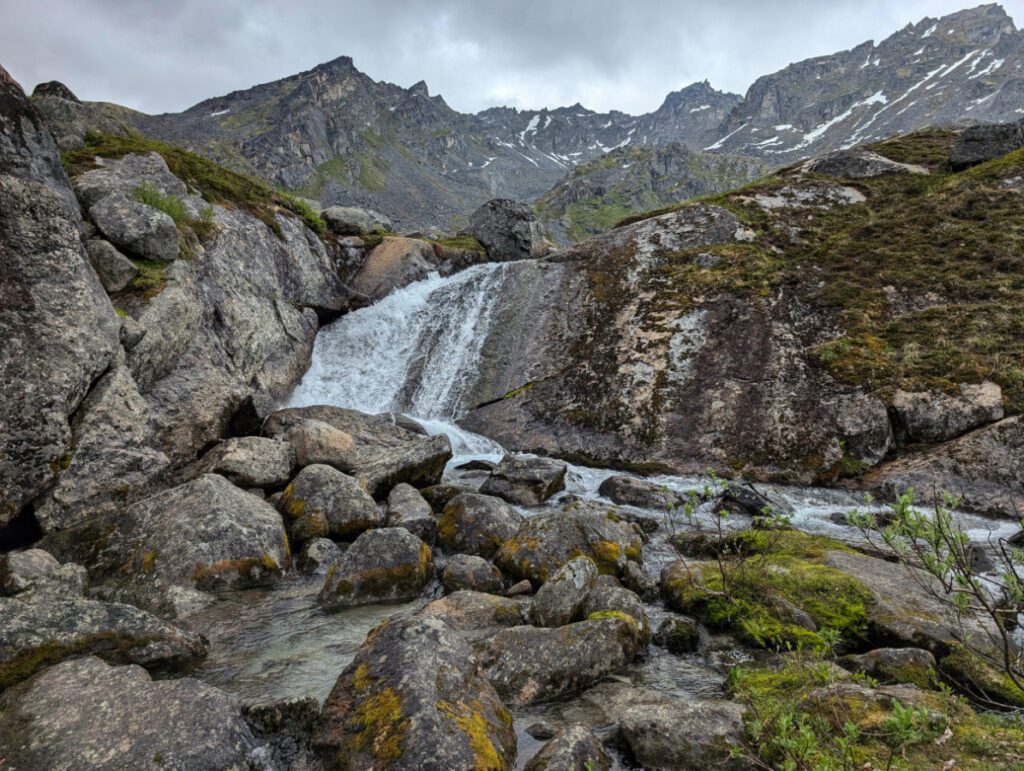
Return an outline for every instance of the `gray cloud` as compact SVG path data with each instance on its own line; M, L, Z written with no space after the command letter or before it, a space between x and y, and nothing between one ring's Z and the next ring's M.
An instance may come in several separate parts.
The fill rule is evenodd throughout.
M43 80L60 79L84 99L112 101L149 112L178 111L206 98L292 74L343 54L352 55L357 66L372 77L406 86L422 79L456 109L472 112L502 103L523 108L581 103L593 109L640 113L656 109L666 93L706 77L717 88L743 93L755 78L802 59L851 47L868 39L880 40L910 22L959 10L965 0L809 0L688 2L600 0L433 0L219 0L48 0L44 3L0 0L0 63L28 89ZM1024 0L1004 2L1007 12L1024 22Z

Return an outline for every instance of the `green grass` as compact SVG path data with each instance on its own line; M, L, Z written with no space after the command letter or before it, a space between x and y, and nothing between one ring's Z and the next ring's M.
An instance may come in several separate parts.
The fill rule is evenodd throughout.
M471 251L483 254L487 253L485 247L474 236L467 234L438 239L435 243L443 247L453 249Z
M161 193L152 183L144 182L135 188L133 194L136 200L153 207L169 215L179 229L188 227L200 238L206 238L212 235L216 228L214 219L215 215L212 205L203 207L198 217L191 216L185 203L177 196Z

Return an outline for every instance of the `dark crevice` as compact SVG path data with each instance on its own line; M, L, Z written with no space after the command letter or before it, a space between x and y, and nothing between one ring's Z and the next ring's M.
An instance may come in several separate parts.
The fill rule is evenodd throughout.
M39 540L43 535L42 529L34 513L34 505L30 503L6 525L0 528L0 553L29 547Z

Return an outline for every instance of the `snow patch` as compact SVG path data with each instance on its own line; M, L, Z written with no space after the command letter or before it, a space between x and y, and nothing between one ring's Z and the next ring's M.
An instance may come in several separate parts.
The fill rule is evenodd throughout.
M727 140L747 126L748 124L744 123L739 127L714 143L702 149L706 150L715 150L721 148Z
M938 28L938 24L936 23L923 33L921 37L923 38L927 38L933 34Z
M226 109L218 111L216 111L211 113L209 117L217 117L226 114L230 112L230 109Z
M695 108L690 109L688 113L694 113L703 111L711 108L711 105L706 104Z

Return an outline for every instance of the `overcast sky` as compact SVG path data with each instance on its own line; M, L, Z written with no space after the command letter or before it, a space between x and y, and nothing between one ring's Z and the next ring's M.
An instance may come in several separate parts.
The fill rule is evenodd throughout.
M619 0L334 0L0 0L0 62L29 92L40 80L62 80L83 99L112 101L148 112L179 111L201 100L292 74L347 53L372 78L409 86L422 78L455 109L472 112L502 104L525 108L554 107L579 102L595 110L619 109L634 114L655 110L668 92L704 78L720 89L743 93L755 78L805 58L849 48L870 38L877 42L909 23L977 4L968 0ZM1002 5L1018 23L1024 23L1024 0L1009 0Z

